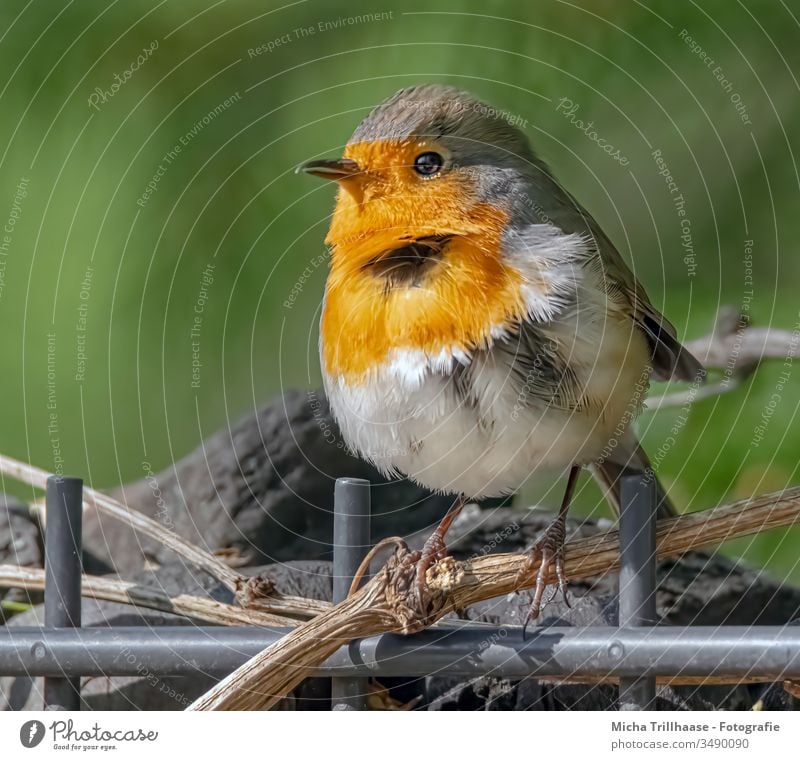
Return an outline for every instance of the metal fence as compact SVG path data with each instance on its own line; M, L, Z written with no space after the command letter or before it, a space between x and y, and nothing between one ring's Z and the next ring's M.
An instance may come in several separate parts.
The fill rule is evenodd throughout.
M475 677L486 675L508 678L545 677L619 677L621 710L641 710L653 704L657 676L707 677L772 681L800 677L800 627L766 626L656 626L655 491L652 478L631 476L621 483L619 627L542 627L531 630L523 640L519 626L455 625L430 629L412 636L385 634L356 641L338 651L313 674L332 678L332 707L335 711L364 709L368 677L416 677L430 675ZM45 554L45 627L0 627L0 676L44 676L45 709L80 709L79 680L81 676L138 675L142 670L159 676L184 675L197 671L222 677L287 633L287 628L191 626L82 628L80 617L82 481L76 478L51 477L47 486ZM334 602L345 598L351 579L370 544L370 483L362 479L340 478L335 487L333 577Z

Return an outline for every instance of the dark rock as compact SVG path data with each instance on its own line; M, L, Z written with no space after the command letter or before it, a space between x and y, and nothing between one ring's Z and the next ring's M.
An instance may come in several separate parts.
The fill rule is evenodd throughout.
M26 506L21 502L10 495L0 494L0 563L42 568L43 552L39 527Z
M43 551L40 530L38 524L23 503L11 496L0 494L0 564L17 565L34 568L43 568ZM0 600L35 604L41 600L41 594L37 592L26 592L18 589L4 590L0 589Z
M405 534L433 525L442 517L453 499L430 493L406 480L387 481L372 467L347 452L321 392L290 392L230 429L221 430L172 467L121 488L112 495L211 552L231 548L252 565L291 560L330 558L334 480L341 476L368 478L372 483L374 541L388 535ZM84 519L84 544L94 557L123 574L142 568L146 558L161 563L175 559L170 552L146 537L136 535L115 520L91 510Z

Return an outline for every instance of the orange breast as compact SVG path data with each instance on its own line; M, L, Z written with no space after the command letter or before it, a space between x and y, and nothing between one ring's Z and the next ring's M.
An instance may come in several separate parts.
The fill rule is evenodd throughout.
M488 343L493 328L512 325L524 315L525 307L521 291L522 277L518 271L503 262L500 251L500 237L505 221L503 212L488 206L478 206L472 215L469 234L454 236L442 252L440 261L430 268L420 286L390 288L364 264L370 255L402 245L415 235L415 230L378 227L384 231L370 234L340 235L334 245L321 326L323 369L330 375L339 376L349 384L362 383L370 370L386 363L394 349L417 349L432 355L455 349L465 351ZM438 224L423 234L442 234L443 225Z

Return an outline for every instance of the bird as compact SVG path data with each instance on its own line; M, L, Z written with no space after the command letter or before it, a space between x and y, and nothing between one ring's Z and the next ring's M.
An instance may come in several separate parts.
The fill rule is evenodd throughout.
M618 514L621 476L636 473L656 477L633 427L652 379L702 382L704 368L679 341L674 326L657 310L625 261L588 211L560 185L513 118L464 91L448 85L424 84L403 88L375 107L354 130L340 158L307 160L297 171L334 181L339 187L326 238L330 259L320 322L320 358L324 387L346 445L388 476L405 476L433 491L454 495L454 502L424 545L417 563L418 592L423 593L427 569L447 555L446 533L468 501L513 493L536 471L566 476L566 488L556 518L530 548L525 573L539 568L525 625L539 617L549 576L557 579L547 604L559 590L569 605L564 565L566 518L581 469L591 470ZM674 506L658 483L657 508L659 516L675 515Z

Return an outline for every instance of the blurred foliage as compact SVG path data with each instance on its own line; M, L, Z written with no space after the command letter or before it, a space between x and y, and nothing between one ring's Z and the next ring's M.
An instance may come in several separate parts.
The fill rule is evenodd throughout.
M185 454L203 438L288 387L318 386L317 322L325 272L323 240L333 189L292 171L305 158L338 154L358 120L388 94L411 83L437 81L463 86L515 116L565 185L593 212L683 336L707 332L721 304L747 305L755 323L793 329L798 325L798 166L794 151L800 141L799 2L678 3L445 0L378 5L360 0L314 2L77 2L61 4L7 0L0 6L1 220L14 217L13 232L0 254L3 399L0 450L50 469L83 475L99 487L134 479ZM780 363L762 368L743 390L697 404L658 469L683 507L698 508L796 483L800 428L794 421L800 395L794 375L782 391L763 438L754 444L754 432L780 381ZM736 544L736 551L798 580L797 533L788 531ZM680 188L691 227L694 267L684 262L679 216L652 154L658 148ZM647 450L658 450L680 413L678 409L641 419ZM628 159L627 167L612 159L557 107L563 97L580 106L575 114ZM753 240L752 287L744 260L747 239ZM735 93L746 112L747 125L731 100Z

